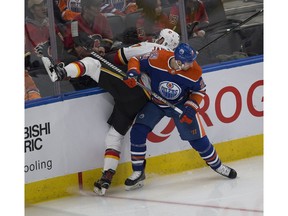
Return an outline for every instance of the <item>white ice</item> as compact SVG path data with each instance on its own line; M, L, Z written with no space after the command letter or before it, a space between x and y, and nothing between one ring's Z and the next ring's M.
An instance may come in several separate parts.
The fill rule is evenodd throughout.
M104 197L95 195L93 192L85 191L82 193L77 193L73 196L32 205L25 207L25 216L128 216L231 216L263 216L263 157L259 156L231 162L226 164L234 168L238 173L238 177L233 180L223 177L213 171L209 167L189 171L178 174L163 176L154 176L147 179L143 188L132 191L125 191L124 186L110 188Z

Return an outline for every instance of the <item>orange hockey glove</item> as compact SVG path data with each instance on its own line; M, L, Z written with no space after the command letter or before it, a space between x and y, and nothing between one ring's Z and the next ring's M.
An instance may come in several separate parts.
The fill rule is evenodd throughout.
M135 69L132 69L128 71L126 75L123 79L124 83L130 88L134 88L137 84L137 82L139 79L141 75L140 71L139 71Z
M185 110L184 108L183 113L180 117L180 122L182 123L186 122L184 123L190 124L192 123L192 119L195 115L197 112L199 108L198 104L191 100L187 100L189 101L186 101L184 105L185 105Z

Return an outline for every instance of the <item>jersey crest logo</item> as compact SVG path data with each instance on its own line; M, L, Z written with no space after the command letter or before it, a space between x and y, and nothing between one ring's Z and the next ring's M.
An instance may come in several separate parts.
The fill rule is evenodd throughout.
M157 59L158 57L158 51L156 50L154 50L150 53L149 58L152 59Z
M178 98L182 91L181 90L180 86L175 83L167 81L164 81L159 84L159 91L161 95L165 98L170 100L174 100Z

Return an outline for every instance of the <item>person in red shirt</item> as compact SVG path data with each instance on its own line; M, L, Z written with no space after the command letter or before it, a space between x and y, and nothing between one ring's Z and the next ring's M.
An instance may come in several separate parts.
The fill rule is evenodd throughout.
M202 29L197 27L197 25L201 23L205 23L208 24L209 22L207 13L203 2L199 0L185 0L184 2L185 6L186 20L188 34L189 36L198 37L204 37L206 32ZM177 1L171 8L169 16L169 27L179 33L181 32L179 17L179 2Z
M48 17L48 12L46 2L43 0L26 0L25 23L25 53L29 52L31 57L30 58L31 63L32 67L38 67L41 65L41 61L39 57L43 55L51 57L51 51L50 40L49 27L51 24ZM63 47L63 37L60 26L57 22L55 22L56 42L59 49Z
M161 30L169 26L168 16L163 13L161 4L161 0L146 0L142 2L142 6L143 10L141 15L136 22L136 27L138 38L140 41L144 41L153 42L154 39L156 35L158 35Z
M90 51L94 51L103 56L104 56L106 52L109 52L111 47L113 43L112 39L113 37L111 28L107 19L101 12L102 0L81 0L81 14L77 15L74 19L72 23L68 26L64 41L66 49L70 49L77 57L82 58L90 55ZM73 29L73 22L76 23L77 20L77 35L79 35L79 41L74 41L74 36L72 35ZM82 48L85 47L86 49Z
M49 39L49 22L47 14L47 8L43 0L28 0L27 3L27 8L25 22L25 51L33 54L37 54L37 52L36 47L42 44L48 43Z

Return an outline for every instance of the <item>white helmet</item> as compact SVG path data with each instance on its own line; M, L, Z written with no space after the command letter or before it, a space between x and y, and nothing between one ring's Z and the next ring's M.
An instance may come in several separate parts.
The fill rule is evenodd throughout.
M179 34L172 30L167 28L163 29L162 29L157 40L159 40L163 38L164 40L162 44L163 45L167 47L172 50L174 50L178 45L180 41L180 37Z

